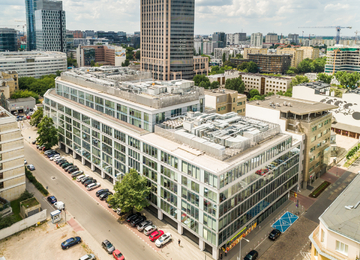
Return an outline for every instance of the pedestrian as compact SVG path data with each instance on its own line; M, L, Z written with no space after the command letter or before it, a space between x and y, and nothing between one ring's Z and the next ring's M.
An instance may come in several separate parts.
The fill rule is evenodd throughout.
M225 257L226 257L228 252L226 248L225 253Z
M178 239L178 245L180 246L181 241L182 240Z
M221 251L220 254L220 260L223 258L222 253Z

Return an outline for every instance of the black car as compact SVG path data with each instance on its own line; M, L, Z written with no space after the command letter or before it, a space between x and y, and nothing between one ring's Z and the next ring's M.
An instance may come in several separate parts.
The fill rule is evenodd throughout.
M63 163L68 161L65 159L61 159L57 161L56 160L56 164L57 164L61 165L59 164Z
M253 260L257 259L258 255L258 252L255 250L253 250L249 252L244 258L244 260Z
M131 221L131 226L135 227L136 226L140 224L146 220L146 217L144 216L140 216L136 218Z
M138 217L142 215L138 212L135 213L133 213L129 215L126 219L127 222L131 222L135 217Z
M269 237L269 239L273 240L273 241L277 239L279 236L280 238L281 232L281 231L277 229L273 229L270 233L268 237Z
M36 140L35 139L32 143L32 144L36 144Z
M66 169L65 170L65 171L70 173L71 170L76 170L80 169L76 166L72 166Z
M84 178L81 180L82 185L83 184L88 180L92 180L94 178L92 177L88 176Z
M114 194L111 192L105 192L107 193L103 193L99 196L100 200L106 200L108 196Z
M89 180L84 183L85 188L86 187L91 184L94 183L98 182L95 180L97 179L91 179L93 180Z
M68 164L68 162L69 161L65 160L59 163L60 168L61 167L66 164Z
M63 168L63 169L69 166L73 165L73 163L66 163L60 166Z
M101 189L96 192L96 196L99 197L102 193L107 192L110 190L108 189Z
M73 246L77 244L81 243L81 238L77 236L78 237L73 237L68 239L62 243L61 242L61 247L63 250Z
M76 166L74 167L73 167L67 171L69 172L67 173L72 173L79 170L80 169Z

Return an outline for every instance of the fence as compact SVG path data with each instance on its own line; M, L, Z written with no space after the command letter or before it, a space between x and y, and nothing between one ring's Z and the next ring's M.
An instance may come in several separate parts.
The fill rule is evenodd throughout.
M44 210L36 214L17 222L11 226L0 230L0 240L7 237L12 235L25 229L34 225L39 222L46 220L46 209L44 209Z

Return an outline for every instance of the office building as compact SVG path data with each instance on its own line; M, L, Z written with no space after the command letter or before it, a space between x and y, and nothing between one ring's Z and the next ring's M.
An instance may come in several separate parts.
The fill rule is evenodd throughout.
M209 75L208 78L210 82L211 83L215 81L219 82L220 86L220 87L224 87L227 79L232 79L237 78L240 76L240 72L237 70L228 70L221 74Z
M217 88L219 89L208 89L204 91L205 95L205 108L208 112L212 111L218 114L225 114L230 112L234 112L242 116L245 116L245 109L247 96L243 94L239 94L236 90L223 89Z
M250 42L250 46L253 47L262 47L263 43L263 37L262 33L258 32L259 33L252 33L251 35Z
M71 33L73 36L73 38L84 38L84 33L80 30L72 30L74 31L70 30L67 30L67 33Z
M291 67L297 67L299 64L304 58L304 50L299 48L284 48L280 49L278 48L276 53L279 55L283 55L287 54L292 56L291 61Z
M99 64L106 65L117 66L121 66L126 59L126 49L120 46L103 45L83 46L79 45L76 50L76 54L77 64L82 67L83 66L90 66L92 63L92 61Z
M244 48L243 57L245 59L249 59L248 54L267 54L268 52L269 51L265 48L255 48L251 47L249 48Z
M0 197L10 201L17 199L25 190L26 186L26 182L24 164L24 141L15 116L14 116L2 107L0 107L0 138L1 142L0 146L1 150L0 159L1 160L0 165L1 170L0 175Z
M67 32L66 35L66 47L67 53L72 50L74 49L74 37L72 33Z
M301 142L286 134L280 134L280 126L268 122L240 116L236 113L218 114L202 114L204 96L203 90L194 86L192 81L178 80L154 84L122 82L117 86L115 81L92 78L88 75L72 71L63 73L56 80L56 88L47 91L44 97L44 114L52 117L59 130L60 147L90 167L102 177L113 181L133 168L148 179L148 183L152 190L149 196L150 208L158 217L176 226L180 234L189 235L198 242L200 250L209 249L214 259L218 259L220 250L230 250L239 242L239 238L246 235L287 200L290 190L297 189L301 171L299 162L302 151Z
M227 45L238 45L247 40L246 37L246 33L229 33L231 34L226 34L226 41Z
M335 47L331 47L327 48L327 52L325 68L325 73L335 73L339 71L356 72L360 72L360 46L337 46Z
M35 18L35 10L37 10L37 2L40 0L25 0L26 14L26 21L27 31L26 29L27 35L27 50L29 51L36 50L36 37Z
M0 92L3 93L4 93L6 99L9 99L12 94L16 91L19 90L18 79L18 73L15 71L0 71Z
M226 46L226 34L223 32L214 32L212 36L212 41L213 49L218 48L225 48Z
M248 54L248 58L249 60L254 62L258 65L259 71L259 72L264 73L281 74L285 74L287 70L288 70L291 64L291 55L262 54Z
M37 3L37 8L35 11L35 27L36 45L36 49L40 51L51 51L66 52L66 25L65 12L62 7L62 1L39 0Z
M256 73L246 73L240 72L239 75L245 85L245 92L248 92L253 89L257 89L261 95L266 95L269 93L285 92L290 88L290 84L292 80L292 78L288 77L279 77L263 75Z
M213 45L211 40L207 39L203 39L202 44L203 49L202 50L202 54L210 55L212 54L214 50Z
M336 106L324 103L305 100L282 96L274 96L266 97L265 100L259 100L246 103L246 116L253 117L262 120L279 124L281 128L281 133L288 133L294 136L299 136L299 139L303 140L304 146L304 150L302 184L302 188L306 188L307 186L312 184L315 179L319 178L322 174L326 172L326 168L329 162L330 154L330 140L332 115L331 110L337 107Z
M313 101L321 102L327 104L331 104L337 106L333 111L332 109L333 121L331 127L334 132L339 135L348 136L356 139L360 139L360 105L359 101L360 97L360 90L351 90L345 93L340 96L335 96L335 92L331 90L331 85L323 82L310 82L308 83L303 83L293 87L292 97L296 98Z
M14 70L18 73L18 77L33 77L38 78L44 75L54 74L58 71L66 71L67 67L67 58L65 53L57 52L43 52L35 51L27 52L6 52L0 53L0 70Z
M93 30L85 30L83 33L83 37L86 38L90 37L88 38L94 38L95 36L95 31Z
M298 45L299 43L299 35L297 34L288 34L288 42L289 40L290 44L293 44Z
M332 203L319 218L319 225L309 236L311 248L310 260L343 260L358 259L360 255L360 235L358 231L359 221L360 216L358 208L359 204L359 196L360 176L356 175L349 185L345 189Z
M110 44L116 43L119 44L127 44L127 38L125 33L125 35L122 33L121 32L119 33L112 31L106 31L108 32L102 31L97 31L95 35L95 37L99 38L103 38L108 39Z
M187 0L183 1L175 0L170 3L166 2L155 2L148 0L141 0L141 38L140 42L141 56L141 71L151 71L154 80L192 79L194 74L193 68L194 42L194 0ZM157 13L152 10L162 10Z
M268 33L265 37L265 43L270 43L272 44L277 43L279 42L278 37L279 36L275 33Z
M208 75L209 67L209 58L207 57L198 56L194 56L193 59L194 59L193 64L194 62L194 75Z
M0 52L11 51L16 51L18 50L17 45L17 33L15 29L5 28L0 28Z

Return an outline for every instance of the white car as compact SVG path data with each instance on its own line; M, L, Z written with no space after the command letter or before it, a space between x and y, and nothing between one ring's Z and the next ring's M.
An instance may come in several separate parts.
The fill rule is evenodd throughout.
M101 186L101 184L99 183L93 183L87 186L87 190L90 191Z
M145 227L144 232L144 234L147 236L151 234L153 232L157 230L157 227L153 225L152 225Z
M63 202L59 201L57 202L56 202L53 204L55 208L59 210L63 210L65 208L65 204Z
M76 182L80 182L83 178L90 176L88 175L85 174L85 175L78 176L76 180L78 181Z
M63 158L59 155L55 155L52 157L50 157L50 161L56 161L58 159Z
M26 166L27 162L26 159L24 159L24 163Z
M172 237L170 233L166 233L164 234L160 237L160 238L155 241L155 245L158 247L161 247L170 241L171 241Z
M95 255L91 254L87 254L78 259L81 260L95 260L96 259Z

